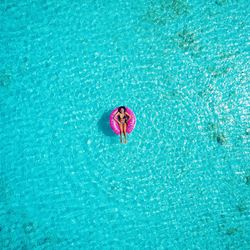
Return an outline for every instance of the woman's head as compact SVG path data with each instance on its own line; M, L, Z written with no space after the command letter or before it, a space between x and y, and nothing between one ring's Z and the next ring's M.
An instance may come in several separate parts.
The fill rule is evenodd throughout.
M125 106L120 106L118 109L119 112L121 113L126 112L126 110Z

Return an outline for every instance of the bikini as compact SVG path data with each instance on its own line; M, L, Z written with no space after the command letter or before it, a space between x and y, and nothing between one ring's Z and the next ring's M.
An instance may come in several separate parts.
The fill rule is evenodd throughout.
M125 115L124 114L123 118L120 117L120 114L118 117L120 122L121 118L122 119L125 119L125 123L124 121L120 123L123 123L121 124L127 123L127 116Z

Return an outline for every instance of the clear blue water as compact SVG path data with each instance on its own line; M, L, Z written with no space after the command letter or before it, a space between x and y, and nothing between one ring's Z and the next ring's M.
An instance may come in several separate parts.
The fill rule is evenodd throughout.
M0 5L0 157L0 249L9 249L174 249L250 249L250 210L249 191L250 186L249 67L249 40L250 26L247 0L229 0L189 1L181 0L73 1L63 0L13 1L1 0ZM120 144L119 139L109 128L108 118L111 110L120 105L126 105L135 112L137 119L136 129L128 137L128 145Z

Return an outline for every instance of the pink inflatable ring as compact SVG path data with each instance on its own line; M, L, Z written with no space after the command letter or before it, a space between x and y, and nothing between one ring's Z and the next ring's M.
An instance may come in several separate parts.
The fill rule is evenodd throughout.
M136 123L136 119L135 115L133 111L127 107L124 108L126 108L126 112L130 115L131 115L131 119L127 122L127 128L126 132L128 133L131 133L135 127ZM118 135L120 134L120 129L119 125L113 118L117 112L118 110L118 108L116 108L111 112L110 117L110 125L113 131Z

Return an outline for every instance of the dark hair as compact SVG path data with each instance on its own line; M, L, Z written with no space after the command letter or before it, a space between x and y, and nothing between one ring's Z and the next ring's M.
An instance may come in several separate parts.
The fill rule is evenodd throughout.
M121 106L118 108L118 112L121 112L122 107L123 108L125 113L126 111L126 110L125 106Z

